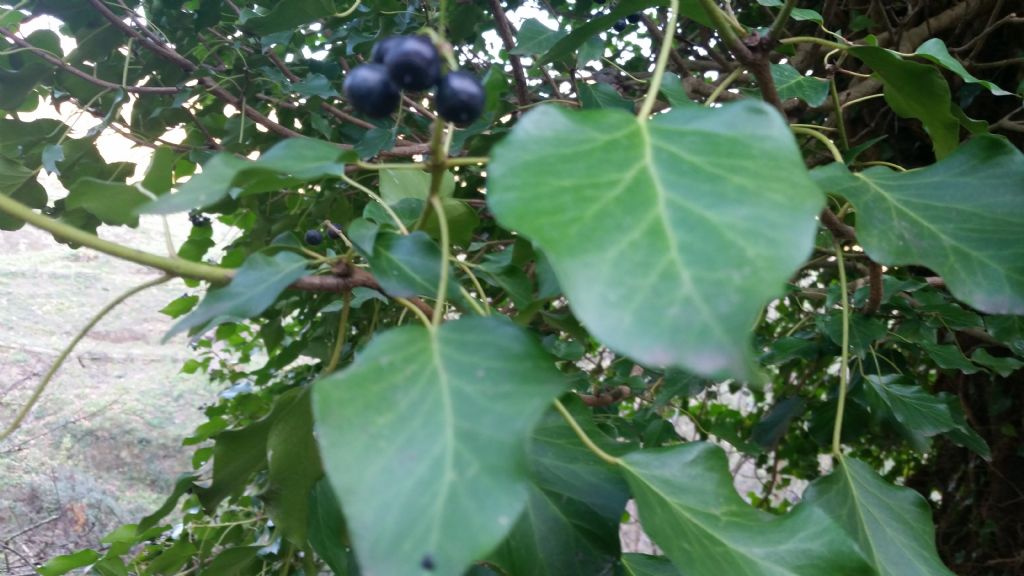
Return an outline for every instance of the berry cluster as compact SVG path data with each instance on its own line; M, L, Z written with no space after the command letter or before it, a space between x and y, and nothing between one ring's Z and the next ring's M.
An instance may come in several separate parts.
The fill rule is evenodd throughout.
M478 118L483 111L485 100L484 88L476 77L466 72L456 70L442 75L440 54L432 41L425 36L393 36L377 42L372 49L370 63L360 65L352 69L344 81L343 90L350 103L360 112L374 118L387 117L399 107L401 91L420 92L436 86L435 105L441 118L460 126L468 125Z
M198 227L205 227L210 226L211 222L210 218L197 211L190 211L188 217L193 226Z
M622 32L627 28L629 24L635 24L639 22L641 18L640 12L628 15L627 18L617 20L613 25L613 29L617 32ZM605 4L606 0L593 0L593 3L599 6ZM599 9L598 13L600 14L601 10Z
M324 236L320 230L316 229L309 229L305 234L304 239L307 244L313 246L319 245L323 242ZM340 237L337 226L331 222L327 222L325 226L327 232L327 236L331 239L339 239Z

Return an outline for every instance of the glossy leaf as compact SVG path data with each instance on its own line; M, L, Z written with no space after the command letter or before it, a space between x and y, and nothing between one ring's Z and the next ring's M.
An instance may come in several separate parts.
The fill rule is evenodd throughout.
M267 438L268 490L263 496L275 525L290 540L297 545L302 545L306 540L310 514L309 503L310 492L323 474L317 446L314 435L309 389L294 389L278 397L274 410L274 422L269 430Z
M541 55L545 53L561 39L567 35L564 31L551 29L535 19L530 19L523 22L518 32L516 46L508 52L511 54L528 56L533 55Z
M820 78L802 75L794 68L787 64L771 64L771 72L780 98L784 100L797 97L812 106L819 106L827 99L829 92L829 81Z
M992 136L975 137L943 161L923 169L901 173L879 166L854 175L836 163L816 170L813 174L824 191L842 195L852 202L858 213L857 231L859 243L874 261L888 266L914 264L927 266L942 276L953 296L981 311L996 314L1024 314L1024 194L1024 156L1004 139Z
M318 381L314 389L314 411L325 470L343 506L355 552L365 574L420 575L424 561L434 566L438 574L458 574L497 545L514 524L528 497L524 447L531 429L552 398L562 389L563 379L537 341L505 319L466 317L432 330L410 325L377 335L349 368Z
M939 72L932 66L905 60L892 51L873 46L854 46L847 51L868 65L883 82L885 99L895 113L904 118L915 118L921 121L931 138L936 157L941 159L953 151L959 142L959 123L951 112L951 97L948 85Z
M279 142L254 161L239 158L229 153L218 154L205 164L201 173L195 175L175 193L162 196L140 208L140 213L167 214L206 207L231 194L236 196L277 190L305 182L314 181L343 173L345 163L356 160L354 152L343 149L333 143L309 138L293 138Z
M442 258L439 246L422 231L416 231L406 236L389 232L382 232L377 235L373 247L373 253L369 257L371 268L381 286L388 294L398 297L410 297L420 295L436 297L440 280L440 269ZM448 297L455 299L461 298L454 283L449 283Z
M225 322L239 321L257 316L267 309L288 286L305 274L306 259L294 253L282 251L272 256L257 253L250 256L227 286L210 290L206 296L192 312L174 324L164 337L165 341L178 334L187 331L191 334L200 333Z
M550 410L534 430L529 449L529 465L532 482L526 509L504 543L489 560L508 574L527 574L538 576L586 575L591 576L610 575L620 554L619 522L629 494L628 488L618 472L583 446L576 435L557 411ZM586 433L608 452L620 455L628 446L609 440L592 422L592 417L579 400L565 403Z
M719 447L705 443L689 443L668 448L634 452L624 458L623 470L637 503L640 519L645 530L678 568L693 576L718 576L724 574L756 574L760 576L819 576L823 574L872 575L872 571L852 540L820 507L802 504L784 516L775 516L751 507L735 492L725 452Z
M892 485L880 478L868 465L853 458L843 457L840 464L833 473L813 483L804 495L804 502L825 511L861 546L875 570L882 576L950 576L954 574L943 565L937 554L930 507L923 497L911 489Z
M1013 93L1004 90L992 82L979 79L966 70L962 64L950 54L943 40L935 37L926 41L915 50L914 54L925 58L957 75L966 82L980 85L987 89L996 96L1013 96Z
M755 371L748 340L755 317L810 252L823 198L808 178L791 133L774 110L762 103L747 101L712 109L700 107L677 108L646 123L619 111L570 112L550 105L529 112L494 150L489 170L488 205L501 223L532 239L545 252L577 316L600 341L644 364L681 366L699 374L750 378Z

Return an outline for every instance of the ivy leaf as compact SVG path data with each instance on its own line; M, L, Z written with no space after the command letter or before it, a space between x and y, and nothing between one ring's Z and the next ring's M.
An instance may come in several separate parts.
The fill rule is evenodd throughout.
M633 452L623 459L623 470L637 503L640 519L645 530L677 567L694 576L718 576L724 574L756 574L760 576L819 576L823 574L864 575L874 574L850 537L819 507L802 504L784 516L775 516L751 507L735 491L725 452L714 444L696 442L665 448Z
M665 557L634 553L622 554L621 560L626 576L682 576L682 572L673 565L670 560Z
M402 235L389 232L379 232L373 245L373 253L368 257L374 274L386 294L397 297L410 297L420 295L435 297L438 290L442 257L440 247L422 231L417 231L407 235ZM448 282L448 298L455 300L462 299L455 282ZM450 278L453 271L449 270Z
M335 15L340 12L334 0L291 0L278 4L264 15L240 19L239 24L260 36L265 36L275 33L294 29L304 24Z
M52 558L44 565L37 568L37 572L42 576L60 576L75 569L88 566L100 559L101 555L96 551L89 549L85 549L71 554L63 555Z
M762 102L744 101L717 108L679 107L646 123L618 110L574 112L547 105L526 113L507 138L495 147L489 170L488 205L501 223L533 240L545 253L576 314L595 337L608 346L651 366L675 365L699 374L751 378L756 371L748 342L750 329L762 309L811 251L822 197L807 176L795 141L776 111Z
M346 544L347 540L344 521L338 502L326 478L320 478L310 494L309 510L310 510L309 542L320 558L324 560L336 576L346 576L350 574L359 574L353 554Z
M873 405L877 408L887 409L915 443L916 447L921 450L927 449L927 439L956 427L949 410L947 403L940 398L929 393L918 385L900 384L900 377L891 375L881 376L868 374L864 379L867 384L866 389L874 400Z
M869 66L884 84L884 97L895 113L904 118L915 118L921 121L931 137L936 157L940 159L952 152L959 142L959 123L951 111L951 97L949 87L945 80L934 67L905 60L892 51L873 46L852 46L847 51Z
M982 348L978 348L972 354L971 359L976 363L990 369L1004 378L1008 377L1014 372L1024 366L1024 362L1012 357L998 357L992 356L989 352Z
M213 482L208 486L197 486L195 491L207 513L212 513L224 498L240 493L248 484L253 474L265 468L267 463L267 437L273 422L272 418L266 417L240 429L224 431L216 435L213 456Z
M868 465L853 458L843 457L833 474L813 482L804 495L804 502L826 511L860 546L877 572L882 576L954 576L940 561L935 545L931 509L923 497L912 489L894 486L884 481Z
M512 527L526 502L528 481L524 449L531 429L553 397L564 388L564 380L538 342L507 320L490 317L465 317L433 329L409 325L377 335L349 367L314 384L314 411L326 473L342 504L359 563L364 572L397 576L423 574L422 564L428 560L439 574L458 574L494 548Z
M566 36L566 32L561 30L552 30L535 19L529 19L522 24L517 33L517 45L509 51L510 54L527 56L544 54L560 40Z
M797 97L812 106L819 106L827 99L829 92L829 82L823 79L811 76L805 76L788 64L771 64L771 74L776 84L779 97L784 100Z
M310 138L291 138L275 144L255 161L239 158L228 152L217 154L203 166L203 171L195 175L179 189L177 193L164 195L140 208L141 213L168 214L206 207L226 197L229 193L235 196L273 191L341 174L346 163L356 160L355 152L341 148L337 144Z
M569 574L610 575L620 554L619 525L622 513L629 495L628 488L618 472L583 446L574 432L558 412L550 410L534 430L529 450L529 463L532 481L527 507L504 543L490 560L508 574L528 574L534 576L560 576ZM587 434L609 453L621 454L628 446L610 440L594 425L588 409L575 397L566 406Z
M279 396L275 403L275 418L267 436L268 489L264 496L274 523L288 539L299 546L306 541L310 513L309 502L310 492L323 474L317 446L313 433L312 413L308 388L291 390Z
M579 85L579 97L581 105L584 109L617 108L624 110L630 113L634 112L634 103L622 97L616 89L608 83L600 82L588 83L582 81Z
M1013 96L1014 94L1004 90L992 82L979 79L968 72L958 60L951 55L942 39L938 38L931 38L918 47L914 54L927 59L938 65L943 67L957 75L966 82L980 85L989 90L994 96Z
M70 187L69 193L66 199L66 208L71 209L81 209L97 217L105 224L134 227L138 226L139 220L136 211L138 207L148 203L149 199L133 186L91 178L81 178Z
M941 368L945 369L958 370L966 374L973 374L980 371L963 353L958 346L952 344L942 345L927 343L921 343L919 344L937 365Z
M380 194L387 204L392 205L405 198L416 198L422 200L427 200L429 193L431 181L431 173L417 170L379 170ZM454 177L450 171L446 171L443 178L439 192L441 197L451 197L454 191L455 185Z
M954 297L983 312L995 314L1024 314L1024 194L1024 155L1005 139L993 136L979 136L969 141L946 159L923 169L900 173L884 167L875 167L854 175L837 163L815 170L812 174L824 191L840 194L852 202L858 213L858 240L873 261L890 266L915 264L927 266L942 276Z
M164 337L165 342L177 334L187 331L192 334L200 333L225 322L239 321L257 316L267 309L288 286L304 275L307 261L303 256L290 252L282 251L272 256L257 253L249 256L227 286L210 290L206 296L192 312L174 324Z

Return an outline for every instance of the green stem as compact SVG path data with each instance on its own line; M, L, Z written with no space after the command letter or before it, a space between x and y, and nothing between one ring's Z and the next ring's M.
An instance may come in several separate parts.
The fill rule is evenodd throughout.
M874 94L855 99L842 104L842 108L844 109L850 106L866 101L878 98L884 97L884 94Z
M4 194L0 194L0 212L4 212L18 219L48 232L61 239L93 249L118 258L161 270L171 275L210 282L214 284L226 284L232 279L232 270L177 258L166 257L134 249L109 241L34 211L23 204Z
M445 165L448 167L475 165L487 164L491 160L487 157L462 157L460 158L448 158Z
M665 31L653 74L650 80L647 93L638 115L641 120L645 121L650 115L655 104L671 50L678 17L679 0L670 0L670 12Z
M424 170L429 166L425 163L368 163L361 161L357 161L355 166L365 170Z
M452 258L452 261L456 263L470 279L470 280L477 291L479 299L483 303L485 312L483 315L490 315L491 311L490 305L487 301L487 296L481 284L476 276L465 262L456 258Z
M393 299L403 306L408 311L412 311L426 327L433 328L431 321L422 310L406 298L398 297L394 297ZM401 322L401 317L399 320L399 325Z
M850 325L849 319L850 309L848 297L847 281L844 263L843 250L841 245L837 240L835 244L840 286L842 313L842 336L841 359L839 375L839 392L836 416L832 442L832 454L837 458L841 457L840 443L847 390L848 378Z
M744 68L738 67L722 80L722 81L714 90L705 102L704 105L710 107L731 84L743 74Z
M810 136L818 140L823 143L833 156L836 162L840 163L844 163L844 160L840 151L829 138L817 130L800 126L790 126L791 131L797 134L802 134Z
M335 15L335 16L340 18L344 18L354 13L357 8L361 5L361 0L356 0L349 8L342 12Z
M5 440L18 429L38 401L48 385L68 357L80 342L104 317L120 304L135 295L151 287L167 282L172 276L165 275L132 288L122 294L106 305L78 332L72 340L62 351L43 378L33 391L27 402L20 410L11 424L0 435L0 443Z
M780 44L787 44L810 43L818 44L835 50L847 50L851 46L811 36L797 36L780 40Z
M554 399L554 406L573 430L584 445L601 460L613 466L617 466L623 464L620 459L609 454L600 448L585 432L571 414L558 399Z
M796 4L796 0L787 0L782 9L776 17L770 28L769 34L769 38L773 39L778 37L790 16Z
M445 297L447 293L450 251L449 234L447 219L440 197L432 193L430 200L438 218L440 233L441 250L442 254L440 276L438 288L438 292L433 312L432 323L434 326L438 326L442 320L446 301Z
M372 199L378 203L385 211L393 221L402 234L408 234L409 232L402 221L388 204L378 195L368 188L359 183L353 179L342 173L340 176L343 181L365 193Z
M830 90L833 103L834 112L836 116L836 125L839 132L840 140L844 150L849 150L849 143L843 115L843 111L834 76L830 83Z
M350 309L351 292L345 292L343 299L343 306L341 311L335 344L329 362L325 367L322 373L326 375L334 371L338 366L343 348L346 341L348 330L348 321Z
M439 194L444 174L447 169L447 149L444 128L445 124L442 119L436 118L433 125L430 147L431 158L429 164L431 168L431 176L430 189L428 195L428 201L412 229L416 230L421 229L425 224L433 207L431 199Z

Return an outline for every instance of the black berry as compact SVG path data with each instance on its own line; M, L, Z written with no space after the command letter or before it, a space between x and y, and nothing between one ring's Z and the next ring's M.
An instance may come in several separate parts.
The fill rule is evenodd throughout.
M464 126L470 124L480 116L483 110L485 102L485 91L479 80L469 72L455 71L446 75L439 83L435 101L437 110L441 117L460 126Z
M635 13L627 16L627 19L629 23L633 23L634 24L638 23L641 19L641 15L639 13Z
M620 19L614 23L613 27L616 32L620 32L624 31L627 27L627 21L624 19Z
M392 37L387 37L375 43L371 52L371 63L384 64L388 52L396 45L403 40L403 37L397 36L390 36Z
M440 55L430 39L424 36L409 36L400 38L394 45L387 48L384 61L391 81L402 90L415 91L424 91L438 83L440 76Z
M326 228L327 232L327 236L331 239L338 240L340 236L337 230L338 230L337 226L329 221Z
M323 236L321 232L315 229L311 229L306 232L305 237L305 241L307 244L315 246L321 244L323 240Z
M193 211L189 213L189 219L193 226L198 227L205 227L210 225L210 218L198 212Z
M400 94L398 88L389 80L386 68L379 64L363 64L352 69L346 77L343 86L343 90L346 97L356 110L371 117L378 118L386 117L398 109Z

